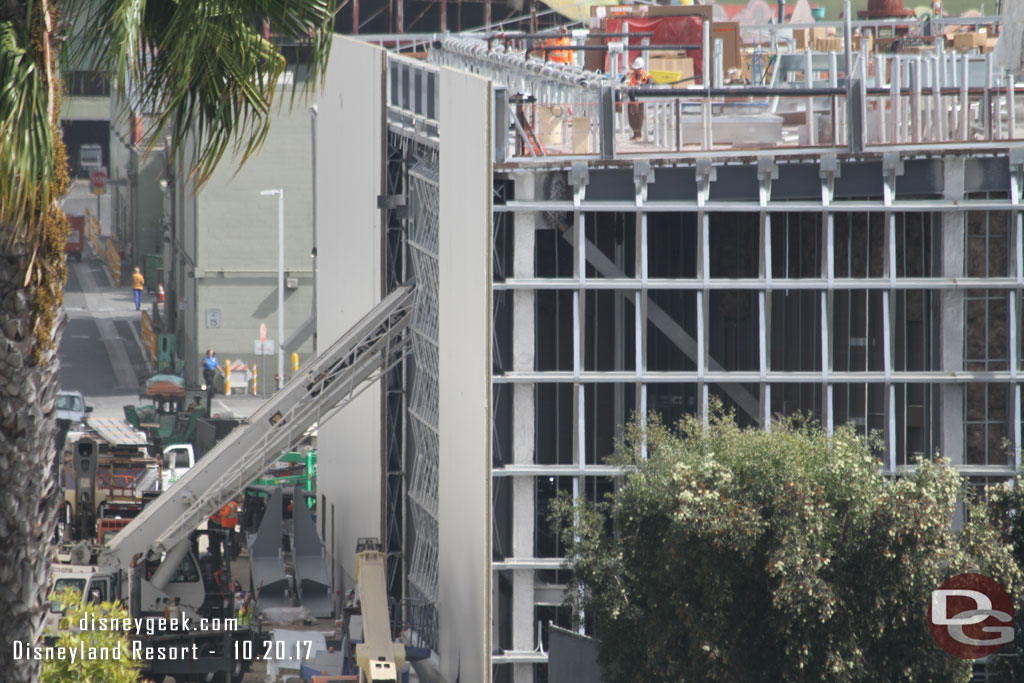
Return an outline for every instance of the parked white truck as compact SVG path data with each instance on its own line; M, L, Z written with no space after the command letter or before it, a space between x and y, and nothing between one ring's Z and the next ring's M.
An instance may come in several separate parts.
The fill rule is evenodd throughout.
M195 456L192 444L186 443L164 447L162 455L161 490L166 491L180 478L195 465Z

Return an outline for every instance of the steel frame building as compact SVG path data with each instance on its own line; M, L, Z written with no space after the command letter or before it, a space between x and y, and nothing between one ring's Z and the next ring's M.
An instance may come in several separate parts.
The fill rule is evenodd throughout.
M440 656L442 673L532 682L545 660L546 622L569 625L560 607L565 584L559 541L546 523L547 503L559 490L595 500L613 489L617 469L606 462L625 423L657 411L668 422L720 400L742 423L769 429L775 414L809 413L829 429L851 421L861 433L878 433L880 466L889 475L914 465L915 456L941 453L975 484L1008 478L1019 468L1021 444L1021 296L1024 291L1024 229L1021 200L1024 164L1013 78L971 79L976 59L950 57L960 83L922 79L921 60L893 58L890 83L862 75L847 88L826 87L800 94L808 102L806 128L833 131L811 146L806 139L737 150L721 142L714 107L728 96L710 89L674 95L677 104L664 108L664 93L648 92L648 126L642 146L621 142L627 130L609 85L459 38L436 45L429 64L381 51L370 100L380 99L367 159L378 170L380 296L412 277L418 290L413 353L380 398L382 467L381 520L392 559L393 588L432 614L426 639ZM592 154L552 146L539 155L528 142L529 107L572 107L572 126L589 126ZM487 574L482 589L458 608L476 610L486 626L479 632L459 630L444 584L454 562L464 559ZM486 372L451 357L450 346L465 333L486 343ZM448 157L487 169L483 192L461 185ZM677 100L689 97L699 118L698 139L685 139ZM479 515L485 520L467 536L446 536L446 520ZM485 486L486 510L451 503L450 495ZM485 278L465 282L478 306L463 307L456 275L466 267ZM450 405L484 403L487 411L455 423ZM472 380L452 404L444 395L468 375ZM453 435L476 429L477 439L451 448ZM445 645L446 631L466 640L456 649ZM782 93L747 90L748 97L780 98ZM345 49L367 54L376 48L347 42ZM947 72L938 54L929 73ZM368 205L369 198L348 193L343 199Z

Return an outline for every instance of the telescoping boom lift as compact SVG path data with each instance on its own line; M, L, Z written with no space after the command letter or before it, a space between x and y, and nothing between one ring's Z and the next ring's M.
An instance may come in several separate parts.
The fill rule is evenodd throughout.
M355 651L360 683L397 683L401 669L405 663L406 655L404 644L392 640L391 624L388 606L385 574L386 570L386 555L374 538L357 551L356 562L356 579L358 584L361 607L363 642L356 645Z
M188 546L188 536L207 518L240 493L284 452L294 448L313 424L327 419L345 406L395 364L404 352L406 341L404 333L411 317L412 285L404 285L391 294L328 349L311 363L299 381L292 380L251 416L248 424L233 431L115 537L101 557L100 564L121 566L125 570L136 555L167 553L168 558L183 555Z
M240 493L283 453L293 449L312 425L322 422L344 407L393 367L404 355L409 338L405 333L412 316L413 286L410 282L396 289L255 412L246 424L236 428L114 537L100 553L97 567L83 567L81 574L91 582L104 578L109 588L108 598L126 600L133 616L163 614L167 604L179 605L184 614L196 616L202 604L211 598L197 578L191 581L181 569L194 561L192 535L201 523ZM75 568L66 566L60 575L70 577ZM152 663L154 673L160 668L158 661ZM231 671L237 671L237 662L231 661ZM135 570L147 566L147 572Z

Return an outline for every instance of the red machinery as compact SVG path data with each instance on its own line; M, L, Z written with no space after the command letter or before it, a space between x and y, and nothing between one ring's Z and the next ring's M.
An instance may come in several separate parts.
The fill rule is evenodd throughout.
M905 8L902 0L869 0L867 10L858 12L859 19L893 18L914 17L914 10Z
M65 247L65 252L69 259L72 257L77 261L81 261L84 248L86 224L84 216L68 216L69 224L69 231L67 241Z

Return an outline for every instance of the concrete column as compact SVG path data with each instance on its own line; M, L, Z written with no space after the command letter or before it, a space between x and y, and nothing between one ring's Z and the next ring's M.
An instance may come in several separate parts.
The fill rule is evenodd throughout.
M938 303L940 370L950 372L964 370L964 296L962 290L941 290L937 293ZM955 384L942 384L940 391L940 453L954 464L964 464L964 386ZM939 245L938 264L940 277L961 277L965 274L964 261L966 221L963 210L942 211ZM944 185L943 198L949 200L962 200L964 196L964 159L957 157L947 157L944 162Z
M514 371L534 371L535 343L535 293L531 290L514 290L513 295L513 333L512 350ZM514 477L513 484L512 555L517 558L528 558L534 556L535 480L531 477ZM536 413L534 385L515 384L513 390L513 430L512 459L515 464L532 464L534 460ZM533 570L515 570L513 574L512 619L512 649L518 651L534 650L534 588L535 578ZM513 278L526 278L535 276L536 217L533 212L517 212L514 219ZM515 184L515 197L520 200L534 200L535 177L531 174L519 177ZM517 664L512 666L514 683L533 683L533 664Z

